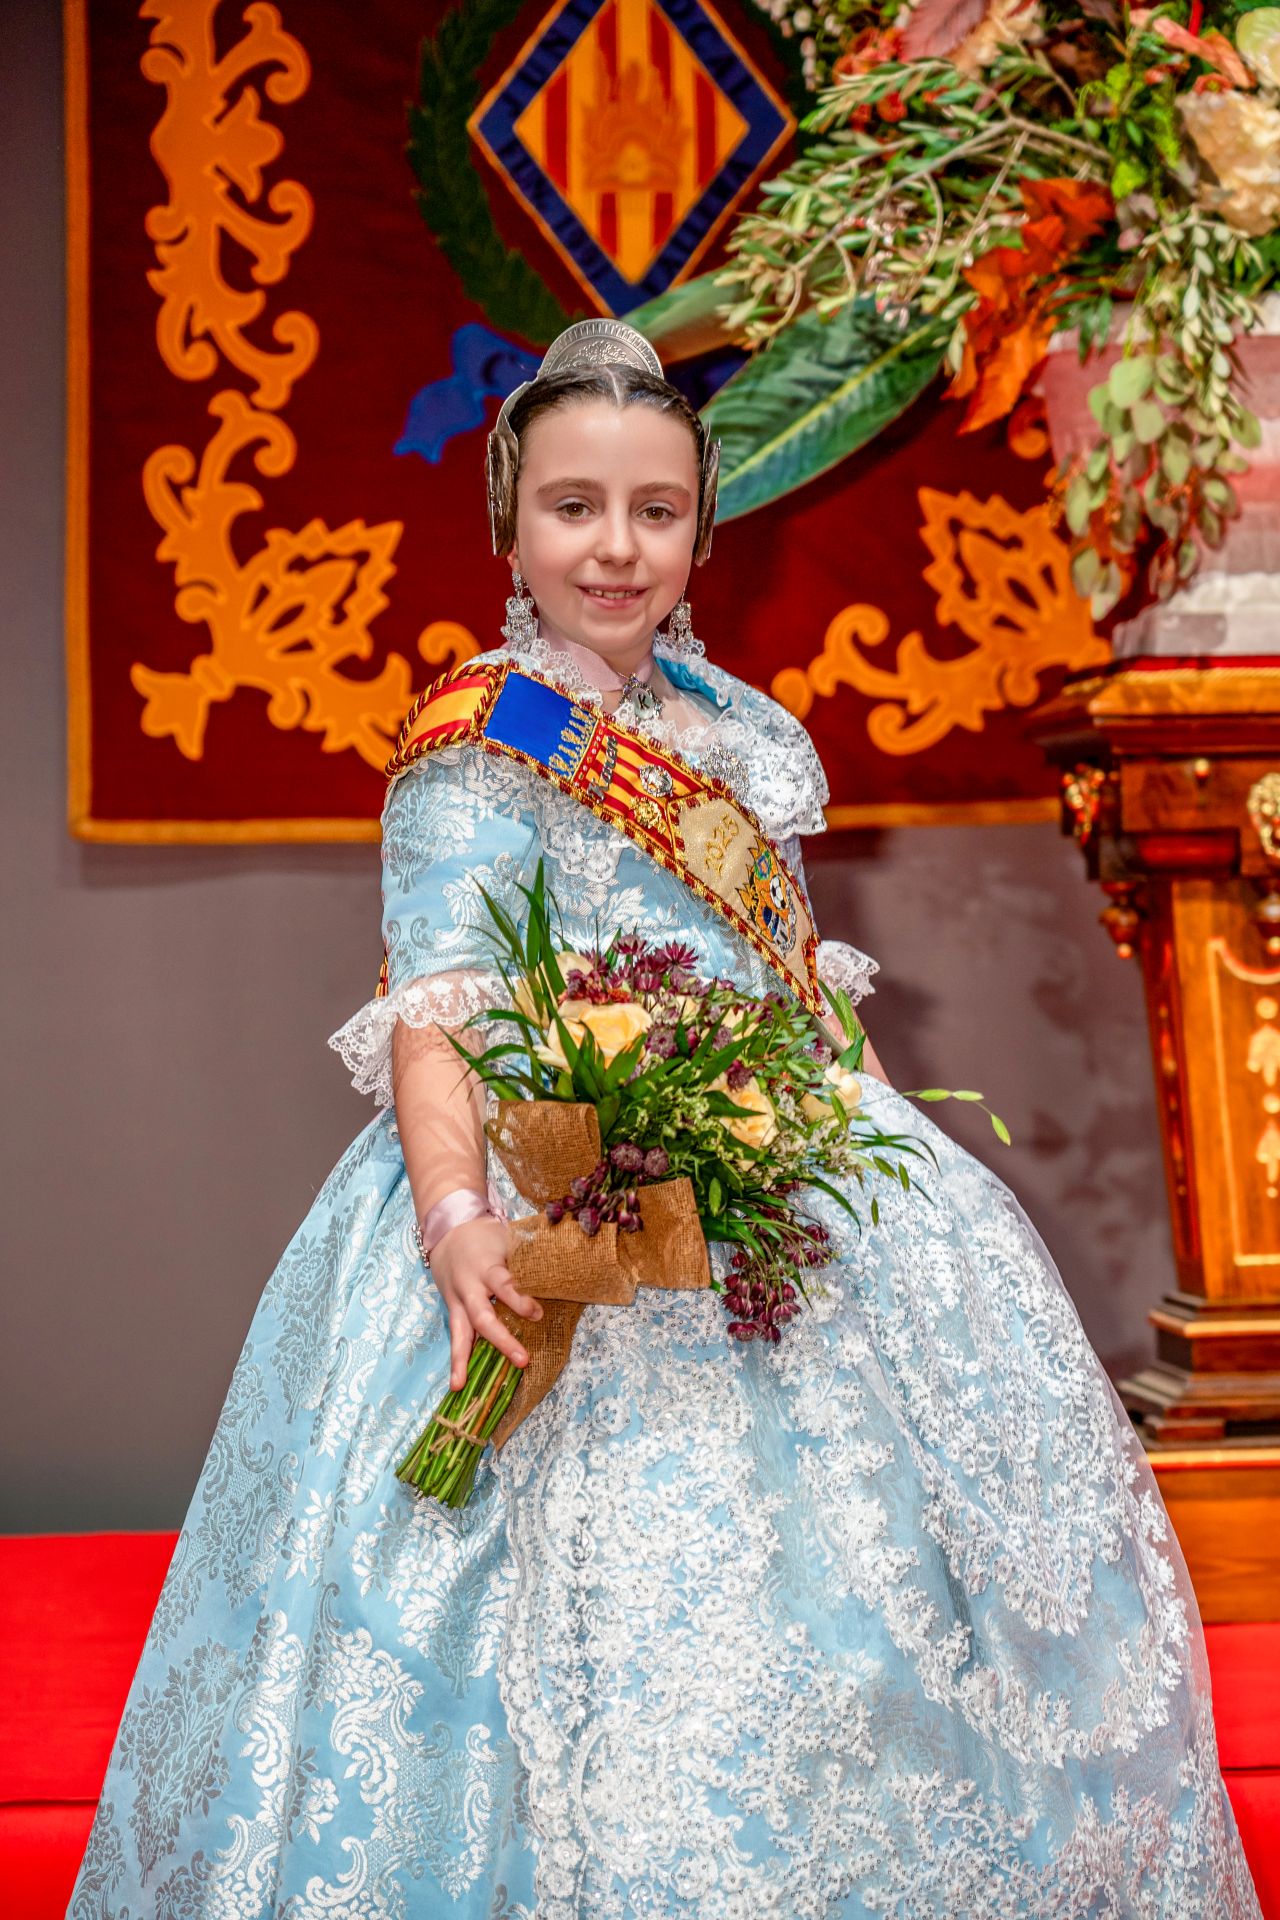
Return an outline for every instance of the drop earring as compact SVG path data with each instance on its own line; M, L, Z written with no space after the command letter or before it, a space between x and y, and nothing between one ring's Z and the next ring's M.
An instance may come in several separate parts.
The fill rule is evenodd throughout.
M506 620L500 632L514 652L521 653L528 652L538 637L538 620L536 604L528 592L522 576L516 569L512 575L513 593L506 601Z
M690 605L683 595L670 614L667 631L658 635L666 653L677 658L691 659L705 656L705 645L693 634Z

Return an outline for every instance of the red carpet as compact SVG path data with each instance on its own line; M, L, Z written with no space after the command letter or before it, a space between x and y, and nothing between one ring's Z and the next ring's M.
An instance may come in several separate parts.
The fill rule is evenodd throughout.
M9 1667L0 1732L0 1891L3 1913L27 1920L62 1920L118 1720L173 1543L173 1535L93 1535L0 1539L0 1638ZM1207 1631L1222 1759L1231 1796L1267 1920L1280 1920L1280 1625L1211 1626Z

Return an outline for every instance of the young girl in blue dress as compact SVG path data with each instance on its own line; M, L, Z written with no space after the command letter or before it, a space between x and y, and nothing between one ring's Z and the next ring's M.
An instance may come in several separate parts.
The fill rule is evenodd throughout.
M507 1270L505 1215L522 1204L485 1144L483 1095L444 1037L500 995L480 887L515 913L541 861L574 949L620 927L687 944L699 970L769 993L778 975L718 911L617 828L529 767L468 742L428 753L393 779L382 824L387 987L333 1041L379 1109L332 1173L268 1285L236 1371L128 1703L70 1912L73 1920L762 1920L1017 1920L1256 1920L1259 1911L1219 1772L1200 1621L1153 1479L1044 1247L1005 1186L893 1091L868 1049L861 1101L887 1131L921 1135L938 1158L922 1192L884 1185L878 1226L857 1234L833 1203L814 1197L833 1252L813 1302L776 1345L730 1342L716 1294L642 1289L631 1307L587 1307L560 1382L480 1471L471 1503L457 1512L415 1495L393 1472L481 1334L522 1362L526 1351L494 1309L540 1315ZM506 402L489 446L494 542L515 573L499 660L602 711L727 784L796 873L801 835L822 831L826 781L798 721L703 655L683 596L692 561L706 558L714 510L715 450L641 338L619 322L586 322L560 336L537 378ZM821 943L819 973L861 999L876 966L850 947Z

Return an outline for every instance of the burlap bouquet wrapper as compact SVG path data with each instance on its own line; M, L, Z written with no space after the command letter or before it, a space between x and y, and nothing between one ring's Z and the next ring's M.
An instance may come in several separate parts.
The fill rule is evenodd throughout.
M709 1261L690 1180L683 1177L640 1186L636 1195L643 1229L623 1234L609 1221L589 1236L570 1215L554 1225L543 1212L511 1220L508 1265L519 1288L537 1298L544 1308L541 1321L528 1322L498 1302L497 1313L531 1355L511 1405L493 1433L492 1444L499 1448L553 1386L567 1362L581 1309L586 1304L629 1305L640 1285L675 1290L698 1290L711 1284ZM548 1101L503 1102L485 1128L490 1142L521 1196L538 1208L565 1196L573 1179L591 1173L603 1155L596 1109L589 1104Z

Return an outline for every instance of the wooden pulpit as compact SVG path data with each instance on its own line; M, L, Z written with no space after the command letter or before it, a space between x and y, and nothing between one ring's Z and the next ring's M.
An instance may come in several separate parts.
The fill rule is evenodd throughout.
M1245 655L1207 664L1173 657L1124 659L1071 683L1035 716L1032 730L1061 772L1064 829L1073 834L1108 902L1100 915L1122 958L1137 957L1143 972L1177 1281L1152 1313L1156 1356L1117 1389L1143 1433L1208 1619L1280 1618L1280 659Z

